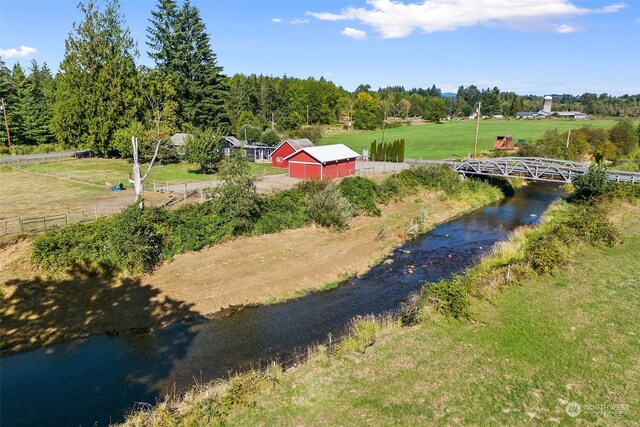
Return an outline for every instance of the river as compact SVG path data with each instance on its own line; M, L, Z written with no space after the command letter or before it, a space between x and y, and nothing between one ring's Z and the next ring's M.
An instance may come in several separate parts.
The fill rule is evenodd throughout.
M499 240L504 240L515 227L535 222L552 201L562 195L557 185L535 184L519 190L516 195L485 207L446 223L395 250L386 262L371 269L368 273L332 290L314 293L300 299L274 305L243 308L226 316L199 323L179 323L152 331L128 331L115 336L97 335L0 358L0 423L3 427L18 426L100 426L119 421L138 403L154 403L169 392L228 375L230 371L258 365L262 361L286 357L296 350L325 339L329 333L338 337L353 316L380 313L395 309L424 282L435 281L470 267Z

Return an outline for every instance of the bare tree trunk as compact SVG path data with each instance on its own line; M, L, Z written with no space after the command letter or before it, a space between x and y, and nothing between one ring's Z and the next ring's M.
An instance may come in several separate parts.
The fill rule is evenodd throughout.
M133 167L133 179L128 180L134 185L135 193L136 193L134 202L139 203L140 209L144 209L143 188L144 182L148 176L152 168L160 147L161 140L159 137L156 144L155 151L148 168L144 176L141 176L139 160L138 141L137 137L133 136L132 138L133 154L133 158L134 162Z

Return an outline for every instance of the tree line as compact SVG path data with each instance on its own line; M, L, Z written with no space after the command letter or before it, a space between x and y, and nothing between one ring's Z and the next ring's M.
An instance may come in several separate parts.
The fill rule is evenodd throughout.
M74 24L65 43L65 55L55 77L47 65L32 61L26 71L18 62L10 70L0 58L0 97L5 99L7 119L13 143L23 145L59 144L60 148L87 148L102 156L129 156L131 151L130 137L136 135L143 140L143 149L161 138L165 143L159 159L175 157L165 142L174 133L216 132L236 135L240 139L278 144L281 134L318 138L318 132L312 125L348 124L358 129L375 129L387 118L404 120L414 116L437 122L446 117L467 117L482 100L482 114L512 116L521 111L536 111L541 108L542 97L500 91L497 87L480 89L473 85L459 88L456 94L443 94L438 87L406 89L400 85L373 90L369 84L361 84L353 93L324 79L239 74L226 76L218 62L205 24L198 9L187 0L158 0L150 14L146 43L148 56L154 61L154 67L138 66L139 50L127 25L118 0L87 0L78 5L83 19ZM640 95L615 96L586 93L579 96L554 94L554 110L579 110L589 114L636 117L640 115ZM2 127L0 141L8 143L7 131Z

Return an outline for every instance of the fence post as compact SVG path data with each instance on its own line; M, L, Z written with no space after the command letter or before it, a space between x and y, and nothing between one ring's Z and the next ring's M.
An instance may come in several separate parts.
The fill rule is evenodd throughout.
M95 205L95 218L97 221L98 217L98 205Z
M58 155L60 163L62 161L61 157L61 153L57 153L60 155Z
M185 182L184 187L184 200L188 199L187 198L187 185Z
M24 232L23 222L22 221L21 217L19 217L18 220L19 220L20 232Z
M67 210L66 215L65 221L66 219L66 225L69 225L70 223L70 212L71 211Z
M156 192L157 192L157 184L155 180L153 182L153 191Z
M42 154L41 157L42 162L44 165L45 161L44 154Z

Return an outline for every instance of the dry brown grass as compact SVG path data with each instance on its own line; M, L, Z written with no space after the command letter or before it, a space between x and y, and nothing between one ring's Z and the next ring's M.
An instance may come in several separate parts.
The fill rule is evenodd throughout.
M0 201L0 219L16 219L20 217L30 217L65 213L68 210L92 209L96 204L122 204L133 200L133 191L108 191L104 187L81 183L58 177L40 175L14 169L0 168Z

